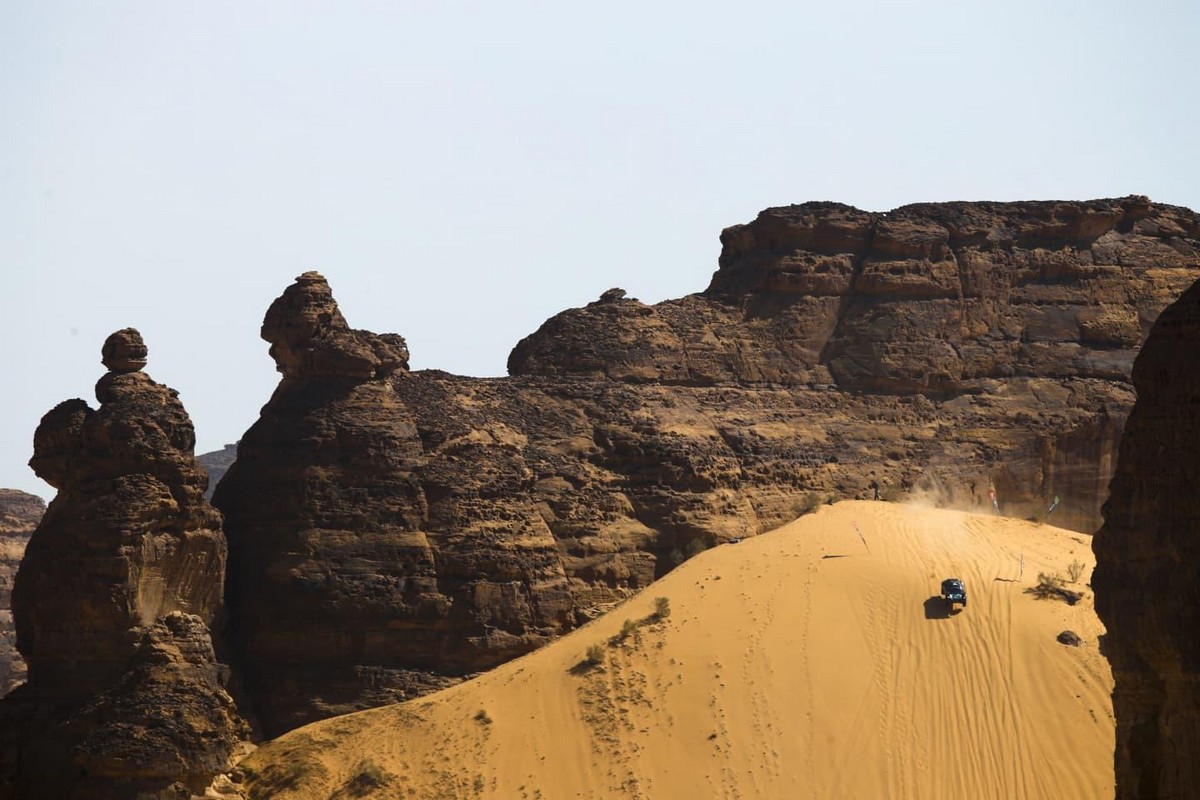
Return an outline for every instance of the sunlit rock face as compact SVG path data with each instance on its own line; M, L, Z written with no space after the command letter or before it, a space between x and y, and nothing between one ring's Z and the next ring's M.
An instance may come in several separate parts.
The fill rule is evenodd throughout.
M869 417L890 425L897 409L919 398L933 402L947 452L917 456L932 469L926 480L957 502L975 502L994 485L1004 514L1039 516L1060 496L1054 523L1090 533L1098 527L1124 416L1133 402L1129 374L1139 346L1159 312L1199 276L1200 224L1194 211L1129 197L1085 202L954 203L910 205L885 213L869 213L836 203L812 203L764 210L753 222L724 230L719 269L705 292L651 306L617 296L559 314L517 345L508 362L512 375L603 377L630 384L796 388L800 404L813 404L810 388L864 399ZM924 434L906 432L898 419L900 440ZM911 446L882 449L908 456Z
M225 515L231 556L227 596L231 655L268 734L332 714L413 696L524 653L601 611L701 549L769 530L828 498L915 495L935 503L1026 517L1045 516L1057 496L1051 522L1089 533L1097 528L1124 420L1135 399L1128 375L1139 344L1158 313L1199 276L1200 226L1193 212L1134 198L1085 202L926 204L878 215L827 202L773 209L724 232L720 267L705 292L648 306L613 288L592 304L557 314L513 349L507 379L479 379L408 370L404 339L350 329L320 274L302 274L268 310L262 330L283 380L247 434L213 501Z
M216 771L226 766L234 744L246 730L223 687L209 632L221 609L226 547L219 513L203 499L207 478L193 458L194 431L176 392L151 380L143 371L148 352L137 330L125 329L110 336L102 350L107 372L96 385L97 409L78 399L61 403L44 416L34 436L33 470L59 491L31 537L11 592L18 647L28 664L28 681L0 704L0 737L5 755L0 764L0 791L19 797L132 797L140 793L200 791Z
M1115 683L1113 699L1117 725L1116 775L1119 798L1200 798L1200 610L1200 463L1196 456L1200 440L1200 384L1195 355L1200 345L1200 285L1194 286L1160 315L1132 370L1138 398L1126 424L1110 498L1104 508L1105 525L1092 540L1098 563L1092 579L1098 612L1108 631L1104 650L1112 666Z

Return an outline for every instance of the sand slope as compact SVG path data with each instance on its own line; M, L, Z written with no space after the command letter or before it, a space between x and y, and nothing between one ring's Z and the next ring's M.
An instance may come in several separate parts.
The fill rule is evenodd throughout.
M1040 570L1063 572L1074 559L1086 563L1081 589L1093 566L1086 536L1014 520L882 503L847 502L823 509L768 535L704 552L611 614L534 654L435 696L310 725L263 747L244 762L257 795L274 797L559 798L1097 798L1113 797L1111 675L1096 645L1102 629L1088 599L1075 606L1026 594ZM948 617L934 599L942 577L963 577L970 597L966 611ZM669 597L671 614L664 622L648 622L657 596ZM1067 627L1085 638L1081 649L1057 644L1054 636ZM604 646L604 664L596 669L581 664L589 646ZM612 642L627 619L643 621L625 641ZM1024 553L1024 579L1016 581Z

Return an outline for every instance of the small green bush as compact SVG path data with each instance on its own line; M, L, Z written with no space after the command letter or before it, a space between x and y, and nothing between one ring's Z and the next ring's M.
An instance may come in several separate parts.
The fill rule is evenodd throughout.
M586 651L586 662L591 665L599 665L603 663L605 655L605 649L601 644L597 643L588 647Z
M623 624L617 639L622 641L626 639L637 631L638 625L636 621L631 619L626 619Z
M669 598L665 597L657 597L654 602L654 617L659 620L667 618L670 614L670 605Z
M822 500L821 496L815 491L809 491L793 505L793 512L797 517L806 515L815 511L820 507Z
M487 711L481 708L474 716L475 720L483 724L491 724L493 721Z

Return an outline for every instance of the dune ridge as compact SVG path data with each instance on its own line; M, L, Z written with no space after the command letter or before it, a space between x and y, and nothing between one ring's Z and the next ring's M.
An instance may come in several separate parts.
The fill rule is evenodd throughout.
M1111 673L1097 646L1102 630L1085 585L1093 564L1087 536L1014 519L853 500L824 508L766 535L705 551L600 619L542 649L458 686L409 702L313 723L267 744L242 763L245 784L254 797L587 798L1099 798L1113 795ZM1081 562L1084 599L1075 605L1030 594L1040 572L1066 574L1072 561ZM969 606L951 615L935 597L942 577L964 578ZM1083 637L1082 647L1063 646L1054 637L1067 628ZM668 598L669 616L654 617L658 597ZM589 665L588 650L600 645L601 664Z

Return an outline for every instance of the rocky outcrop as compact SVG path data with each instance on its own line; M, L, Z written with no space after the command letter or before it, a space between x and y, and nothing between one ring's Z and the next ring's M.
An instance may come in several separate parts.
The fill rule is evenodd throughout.
M0 698L25 680L25 664L16 649L15 629L11 612L11 589L20 562L32 533L45 511L45 503L40 497L17 490L0 489Z
M199 791L223 767L244 727L222 685L222 670L213 653L209 627L220 615L226 548L219 514L203 499L206 477L193 458L194 429L176 393L140 372L148 355L138 332L127 328L112 335L103 345L103 361L110 370L96 385L97 410L80 400L65 401L45 415L34 436L33 470L59 491L30 539L12 595L18 647L28 663L28 681L0 703L0 797L59 798L176 797Z
M767 209L754 222L725 229L719 269L704 293L650 306L616 295L557 315L515 347L508 362L511 375L604 378L628 383L691 386L789 387L875 394L883 407L892 399L921 396L935 402L1004 397L1038 435L1005 446L1024 455L994 461L1009 511L1029 516L1057 493L1064 499L1055 523L1089 532L1098 527L1119 431L1131 400L1128 377L1137 348L1157 314L1197 277L1200 225L1194 212L1131 197L1082 203L1053 202L917 204L879 215L828 202ZM990 411L979 422L990 428Z
M1097 610L1107 629L1104 646L1115 680L1113 702L1117 725L1116 770L1117 798L1200 798L1200 638L1200 541L1195 534L1200 525L1200 466L1195 455L1200 436L1200 378L1194 370L1194 348L1200 347L1200 284L1196 284L1158 318L1132 370L1138 398L1126 424L1110 498L1104 508L1105 524L1092 541L1098 562L1092 578Z
M1127 375L1142 335L1163 307L1199 275L1200 224L1190 211L1128 198L1087 203L953 204L912 206L879 215L827 203L768 210L753 223L725 230L720 268L706 292L650 307L610 289L595 303L557 315L512 351L509 379L471 379L433 371L409 373L403 338L350 330L321 275L305 273L269 309L262 330L283 377L213 498L225 517L232 558L228 588L231 654L266 733L275 734L314 719L424 692L527 651L598 613L701 549L768 530L829 498L919 493L940 504L990 510L992 489L1006 515L1043 516L1057 494L1056 524L1094 531L1124 419L1135 398Z

